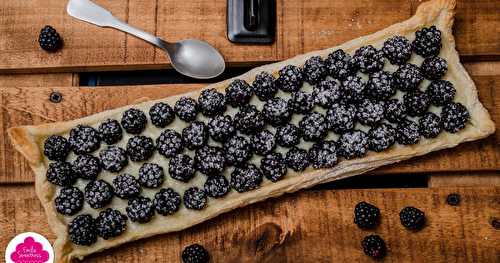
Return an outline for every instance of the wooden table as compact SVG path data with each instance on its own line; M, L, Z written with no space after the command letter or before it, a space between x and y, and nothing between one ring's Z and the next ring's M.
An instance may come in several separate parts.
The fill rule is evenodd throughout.
M409 188L381 189L305 190L234 211L182 232L154 237L104 252L89 258L89 262L139 262L161 261L176 262L183 247L194 242L199 242L209 249L215 262L344 262L371 261L360 251L360 240L371 231L360 231L352 222L352 209L361 199L375 204L382 210L382 223L374 232L380 234L388 243L389 255L386 262L500 262L500 231L492 227L491 220L500 218L499 132L488 138L377 170L370 174L391 174L395 177L413 176L417 173L429 175L428 188ZM162 53L145 43L118 31L97 28L74 20L65 14L65 0L4 0L0 5L0 104L0 250L4 249L7 243L17 232L34 231L53 239L40 204L33 190L33 175L24 159L11 146L5 131L12 126L72 119L146 99L154 99L202 87L198 84L104 87L79 87L79 73L87 71L160 69L170 66ZM99 0L98 2L126 21L174 41L186 38L200 38L214 44L222 53L231 66L247 66L282 60L300 53L332 46L353 38L376 31L411 16L421 1L415 0L368 1L356 0L278 0L277 41L272 45L263 46L231 44L225 37L225 0L193 1L155 0ZM462 0L458 2L455 29L458 49L467 68L478 87L481 100L489 110L498 126L500 122L500 20L500 1ZM429 225L418 233L411 233L400 227L398 211L407 204L419 207L428 215ZM65 46L61 53L50 54L40 51L36 41L39 30L46 24L54 25L64 38ZM462 200L459 206L448 206L444 200L449 193L460 193ZM62 103L54 104L47 99L52 91L59 91L63 96Z

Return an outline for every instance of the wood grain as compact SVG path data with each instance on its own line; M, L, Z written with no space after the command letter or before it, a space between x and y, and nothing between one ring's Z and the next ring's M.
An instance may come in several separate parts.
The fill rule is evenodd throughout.
M453 172L435 173L431 175L428 182L428 186L436 188L439 187L466 187L495 186L500 187L500 171L492 171L490 172L460 172L462 173Z
M0 87L22 87L61 86L77 86L79 83L78 78L78 74L68 73L61 73L57 74L0 74Z

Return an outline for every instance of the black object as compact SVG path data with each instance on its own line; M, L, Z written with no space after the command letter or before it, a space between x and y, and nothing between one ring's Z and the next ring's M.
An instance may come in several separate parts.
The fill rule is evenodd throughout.
M460 203L460 199L461 199L459 194L455 193L452 193L448 195L446 199L447 204L452 206L456 206Z
M233 42L238 43L265 44L271 44L274 40L275 34L276 12L276 4L275 0L228 0L227 11L227 31L228 39Z
M60 103L62 100L63 96L60 92L56 91L54 91L50 94L49 99L50 101L54 103Z

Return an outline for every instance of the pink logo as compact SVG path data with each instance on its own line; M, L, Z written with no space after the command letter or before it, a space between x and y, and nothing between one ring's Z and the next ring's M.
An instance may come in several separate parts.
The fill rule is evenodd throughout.
M13 262L18 263L46 263L49 259L49 252L43 249L43 245L40 243L35 241L34 237L29 236L24 239L24 242L17 245L15 251L11 253L10 257Z

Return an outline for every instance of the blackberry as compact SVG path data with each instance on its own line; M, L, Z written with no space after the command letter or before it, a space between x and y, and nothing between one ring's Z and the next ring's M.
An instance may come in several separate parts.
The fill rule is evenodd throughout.
M101 171L101 167L100 162L98 158L88 154L84 154L86 155L79 155L72 163L72 168L74 172L79 178L91 180L95 180L100 172Z
M392 146L395 142L396 132L392 126L388 124L383 123L373 128L368 131L369 149L376 152L380 152L385 150Z
M235 133L235 128L233 122L232 117L228 115L219 115L210 119L208 123L208 131L210 135L215 141L222 142L226 141L229 138Z
M184 147L181 135L177 132L173 130L167 129L163 131L162 131L160 135L156 140L156 147L159 153L165 157L169 158L177 154L182 152Z
M144 163L140 168L138 174L138 181L143 187L150 188L156 188L162 185L164 181L164 173L163 169L160 165L153 163Z
M323 141L314 144L309 150L309 158L310 162L315 169L324 168L332 168L338 163L336 141Z
M347 159L351 159L364 156L366 154L369 143L368 135L364 132L359 130L354 130L345 133L341 135L338 141L338 151L339 155Z
M212 88L213 89L207 89L202 91L198 99L198 105L201 111L205 116L210 117L224 113L226 109L226 100L224 94L223 94Z
M181 203L181 196L175 191L171 188L164 188L155 194L155 197L153 201L154 207L157 213L165 216L174 214L179 210Z
M444 80L436 80L431 82L426 91L432 104L436 105L437 106L443 106L453 101L454 97L455 97L456 91L452 83L448 81Z
M319 141L327 135L327 126L324 115L317 112L313 112L304 116L300 122L299 121L299 126L302 136L305 141Z
M109 208L105 210L100 212L95 221L96 225L97 234L101 237L106 240L110 239L110 238L119 236L126 231L128 218L119 211Z
M401 223L404 227L410 230L418 230L424 227L426 222L425 213L422 211L414 207L409 206L402 209L399 214Z
M290 108L288 102L280 98L274 98L270 99L264 104L262 112L263 117L266 122L273 126L277 126L282 125L290 121L291 117L291 113Z
M128 200L128 205L126 208L126 212L131 221L141 223L146 223L150 221L154 215L154 209L153 201L149 198L140 196L135 198Z
M327 69L323 60L320 56L313 56L306 60L304 65L303 68L303 73L305 80L306 81L311 84L316 84L325 78L327 74Z
M196 117L198 113L198 105L196 101L194 99L186 97L182 97L175 103L174 110L176 114L179 118L180 119L186 122L190 122L196 119Z
M354 211L354 222L359 228L364 229L371 229L377 226L380 222L380 209L375 206L366 202L363 201L356 204Z
M44 155L50 160L57 161L61 161L65 160L70 151L70 144L69 144L67 139L61 136L56 135L52 135L46 139L44 143Z
M340 85L336 81L330 80L323 80L314 86L312 94L316 104L324 108L330 108L335 102L340 100L343 96L342 91Z
M122 129L119 122L116 120L111 119L107 119L99 125L98 130L100 134L102 139L105 143L110 145L118 142L122 139L123 135L122 134Z
M197 150L196 150L194 159L195 165L195 169L206 175L217 174L222 172L225 167L225 159L224 154L221 148L212 146L205 146Z
M275 135L277 144L284 147L291 147L296 145L299 144L301 136L300 131L300 129L296 126L293 124L289 123L282 126L281 126L276 129L276 133Z
M431 57L429 57L424 60L421 66L421 70L423 75L428 79L432 80L436 80L442 78L445 74L447 72L448 66L446 60L442 58L435 56Z
M465 106L460 103L449 103L442 108L441 117L442 122L444 130L445 130L451 133L455 133L465 128L466 125L470 118L470 115L468 111Z
M253 82L253 88L256 95L261 101L266 101L274 97L278 90L277 85L276 87L275 79L272 74L265 72L260 72L260 73L256 75L255 79Z
M102 168L108 171L113 172L118 172L122 170L128 163L128 159L127 154L125 150L119 147L115 146L109 146L101 151L100 150L99 156L102 166Z
M389 60L391 64L400 65L404 64L411 58L412 52L412 48L410 42L406 37L402 36L395 36L385 40L382 49L382 53L383 51L385 57Z
M178 154L171 158L168 164L168 172L171 177L182 182L187 182L192 179L196 170L194 164L194 160L187 155L183 154Z
M359 122L364 125L373 126L380 122L384 117L385 106L383 101L377 101L366 99L359 104L356 114L356 117Z
M415 39L412 44L414 52L423 57L435 56L439 54L442 45L441 42L441 31L434 26L432 26L428 28L423 28L415 32Z
M59 192L55 200L55 207L58 213L65 215L74 215L82 209L84 201L84 196L82 192L78 188L74 187L63 187Z
M202 246L198 244L194 244L186 247L182 252L181 258L182 258L183 263L207 263L210 261L210 257L208 251Z
M152 124L160 128L164 128L165 127L174 121L175 117L175 113L173 109L169 104L161 102L158 102L153 105L149 110L149 114Z
M430 105L430 101L429 96L425 93L420 91L420 90L417 90L406 93L403 98L403 101L407 110L408 115L413 117L417 116L421 116L426 112Z
M182 132L182 139L184 144L188 149L193 150L197 149L201 147L207 143L209 134L208 135L208 130L206 126L203 122L197 121L190 123L190 125L183 129Z
M49 163L49 165L46 173L46 177L49 182L56 185L61 186L69 186L73 184L76 180L76 174L73 172L72 167L70 163L61 161L56 161L58 162Z
M252 96L253 91L251 86L245 81L240 79L234 79L225 90L226 94L226 102L233 107L237 107L248 104Z
M356 113L356 109L353 105L341 103L335 103L326 113L325 119L327 125L329 129L334 131L335 133L340 134L354 129Z
M294 146L294 147L290 148L286 154L285 156L285 160L287 167L297 172L302 171L303 171L310 165L308 156L308 152L305 150Z
M391 122L397 123L406 119L406 114L407 110L405 105L400 101L397 99L390 99L392 100L388 100L385 104L385 115L384 113L385 118Z
M355 74L357 69L350 55L344 52L343 50L339 49L329 54L325 61L325 65L330 75L334 78L341 80L345 80L347 77Z
M266 155L270 152L274 150L276 146L276 142L275 137L273 133L267 130L263 130L255 134L250 137L250 142L251 148L253 152L259 155Z
M224 196L229 192L230 188L229 182L228 181L225 176L221 175L213 175L209 177L208 177L204 184L204 190L207 195L214 198L219 198Z
M87 214L77 215L69 224L68 227L68 232L69 238L71 242L77 245L85 246L89 246L95 243L97 240L96 226L95 221L91 215Z
M132 198L138 196L141 191L141 187L139 183L135 177L129 174L124 173L126 174L121 174L114 178L113 181L114 191L117 196L121 198L126 199Z
M183 197L183 201L186 208L196 210L200 210L204 209L207 205L207 197L205 192L197 187L192 187L187 189L184 193Z
M393 83L394 87L403 91L409 91L416 90L423 79L423 75L418 67L412 64L404 64L399 67L393 74Z
M279 70L279 76L277 80L276 79L276 83L280 89L286 92L294 92L299 90L302 86L304 79L304 74L302 70L302 69L294 65L288 65Z
M366 86L366 84L362 79L361 77L357 76L348 76L342 83L342 87L344 95L344 99L348 101L354 102L358 102L364 99L364 95Z
M391 97L396 94L396 90L392 84L393 80L392 73L385 71L380 71L375 73L374 73L369 76L369 80L367 83L365 91L368 98L372 99L381 100L385 100Z
M85 187L85 199L91 208L98 209L104 207L110 203L114 195L112 186L104 180L95 180L97 181L92 181L88 183Z
M131 134L139 134L145 129L147 122L147 118L144 112L138 109L132 108L130 108L123 113L121 121L121 125L125 131Z
M442 129L442 125L440 117L435 114L431 112L426 112L419 120L419 128L420 134L426 138L434 138L438 136Z
M152 138L146 136L138 135L137 136L131 137L128 141L126 147L127 153L130 159L130 160L139 162L147 160L154 154L155 146Z
M39 36L38 41L39 44L42 49L48 52L55 52L62 48L63 44L63 41L58 32L52 26L46 25L45 27L41 29Z
M241 106L239 111L235 114L234 118L234 122L235 126L241 133L246 134L252 134L257 132L263 128L265 124L264 119L262 113L257 110L256 106L252 105L246 105L242 107Z
M416 144L419 142L420 138L420 134L418 125L414 122L410 120L407 119L398 123L396 130L396 141L400 144L405 145L409 145Z
M366 73L373 73L381 70L384 66L384 53L370 45L364 46L355 51L353 58L354 63L355 63L361 72Z
M269 180L273 182L276 182L282 179L287 173L287 169L285 161L281 153L272 152L263 158L262 157L260 168L264 176Z
M297 91L292 93L291 97L288 102L291 111L295 113L304 114L310 112L313 108L315 103L314 101L314 97L310 94L301 91Z
M238 166L243 164L250 159L252 155L250 142L244 137L240 136L234 136L224 143L223 146L225 157L226 162L230 165L234 165Z
M232 188L234 188L237 192L241 193L253 190L258 188L262 182L263 178L263 175L259 168L253 164L247 164L246 166L240 167L235 168L231 174L230 180L230 184Z
M385 243L381 237L377 235L369 235L364 238L361 243L364 253L374 259L379 260L386 256L387 251Z
M101 139L99 133L93 128L89 126L83 125L78 125L74 128L70 130L69 143L72 149L75 154L81 154L90 153L98 149L100 146Z

